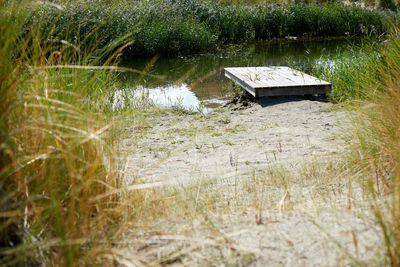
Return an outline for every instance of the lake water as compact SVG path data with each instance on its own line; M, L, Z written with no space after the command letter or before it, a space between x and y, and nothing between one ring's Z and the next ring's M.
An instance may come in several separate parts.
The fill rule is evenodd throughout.
M177 105L184 108L197 110L204 105L206 109L217 107L226 102L232 85L231 81L224 77L223 67L269 66L288 66L320 64L322 58L328 59L337 53L339 49L343 50L355 45L359 41L342 39L340 40L306 41L296 42L262 42L251 44L230 46L216 52L182 57L133 58L124 60L120 65L142 71L148 74L123 73L120 77L121 81L125 85L123 90L134 90L136 95L146 96L156 104L167 106Z

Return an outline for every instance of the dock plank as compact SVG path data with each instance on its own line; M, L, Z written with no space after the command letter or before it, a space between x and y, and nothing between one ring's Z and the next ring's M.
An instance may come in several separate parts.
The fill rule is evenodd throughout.
M247 67L225 68L225 76L239 84L251 94L256 97L268 96L291 95L320 94L324 94L331 88L331 84L325 81L321 80L302 72L287 67L275 66L270 67Z

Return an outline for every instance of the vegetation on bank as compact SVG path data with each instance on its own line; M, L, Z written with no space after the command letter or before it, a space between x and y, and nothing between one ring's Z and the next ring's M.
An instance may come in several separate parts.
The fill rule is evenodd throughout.
M233 4L231 3L242 5L256 5L273 4L277 4L286 5L295 3L314 4L342 3L348 3L348 1L338 0L220 0L218 1ZM351 0L351 3L361 6L364 6L368 8L377 9L377 8L381 9L385 9L393 11L398 11L400 3L398 0Z
M351 36L382 35L390 29L394 15L381 11L373 11L358 7L339 4L320 5L316 4L267 5L247 6L221 3L214 1L181 0L155 1L118 1L106 4L96 1L72 3L61 8L57 8L53 5L46 5L35 11L26 27L39 28L44 37L57 40L62 39L73 40L83 46L96 41L100 47L105 47L111 42L122 39L130 43L124 51L124 55L129 56L160 54L180 54L196 52L214 48L220 45L258 40L267 40L275 38L283 38L287 36L304 37Z
M377 80L380 75L376 67L382 64L382 56L381 54L384 48L379 40L364 42L358 47L350 47L349 50L338 50L336 55L332 57L321 56L320 60L315 64L309 63L304 67L300 66L295 66L323 80L326 80L332 83L332 89L328 96L330 100L337 103L344 103L362 99L367 99L371 97L371 91L365 89L365 80Z

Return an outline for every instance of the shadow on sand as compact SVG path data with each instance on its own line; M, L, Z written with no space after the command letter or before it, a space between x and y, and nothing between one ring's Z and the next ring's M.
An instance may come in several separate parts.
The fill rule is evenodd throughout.
M269 97L264 97L260 98L255 101L258 104L262 107L274 106L274 105L286 103L290 102L294 102L306 100L312 101L327 102L328 102L326 96L322 95L320 96L289 96Z

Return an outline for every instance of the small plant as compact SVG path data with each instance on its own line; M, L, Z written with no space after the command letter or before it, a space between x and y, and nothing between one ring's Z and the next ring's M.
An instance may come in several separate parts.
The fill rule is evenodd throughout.
M231 118L229 116L225 116L221 118L217 121L220 123L225 124L229 124L231 122Z
M232 82L232 94L234 98L239 98L248 93L245 91L247 90L243 89L243 87L238 84L234 82Z

